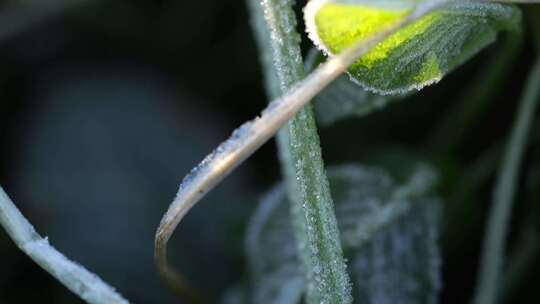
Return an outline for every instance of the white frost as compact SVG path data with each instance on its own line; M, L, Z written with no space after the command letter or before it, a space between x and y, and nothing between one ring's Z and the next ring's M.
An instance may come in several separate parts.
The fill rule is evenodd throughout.
M24 217L12 202L0 186L0 224L6 231L20 249L24 252L41 267L57 279L69 289L90 304L120 304L129 303L109 285L102 280L96 275L90 272L80 265L70 260L50 245L47 238L41 238L30 223Z

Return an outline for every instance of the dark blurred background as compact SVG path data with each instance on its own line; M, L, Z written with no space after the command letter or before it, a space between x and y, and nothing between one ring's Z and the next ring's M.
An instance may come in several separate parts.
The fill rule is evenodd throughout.
M266 104L258 58L244 1L101 0L40 0L28 1L10 0L0 2L0 184L41 234L63 253L100 275L135 303L174 303L175 299L159 280L153 264L153 235L163 213L174 196L181 178L237 126L256 115ZM454 102L493 56L500 44L495 44L433 88L363 119L349 119L320 130L325 160L329 164L360 161L372 150L381 147L397 147L420 154L438 167L442 176L440 194L447 203L452 201L455 187L484 153L507 135L527 73L536 55L527 26L524 44L509 70L503 86L467 132L462 142L450 153L439 153L428 145L431 130L443 119ZM196 207L179 228L170 245L171 262L214 302L218 301L225 289L245 277L242 242L245 225L261 194L280 178L274 143L266 145ZM473 290L486 211L489 207L493 178L491 174L463 203L464 213L452 213L443 238L444 260L444 287L441 296L442 303L466 303ZM80 303L78 299L20 252L0 230L0 303ZM528 151L520 185L510 238L510 252L519 248L525 222L539 206L539 182L538 143L533 141ZM540 275L536 256L507 297L507 303L538 303L530 299Z

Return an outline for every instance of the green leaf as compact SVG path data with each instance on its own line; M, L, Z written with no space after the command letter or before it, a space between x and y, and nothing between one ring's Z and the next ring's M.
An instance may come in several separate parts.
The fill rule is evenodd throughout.
M360 303L434 303L440 286L440 256L437 243L439 215L439 202L430 193L436 179L431 168L421 163L413 163L405 181L401 185L382 168L347 165L331 168L328 172L341 234L341 242L348 260L354 286L355 302ZM286 304L300 303L306 287L301 271L291 226L289 208L283 185L280 184L263 199L249 226L246 245L251 281L251 294L250 303L282 303Z
M353 82L348 75L342 75L333 82L316 96L314 101L316 117L319 124L323 126L327 126L341 120L353 117L363 117L375 111L382 109L390 102L403 98L403 95L389 96L375 94L367 91ZM306 70L311 71L324 61L324 55L313 47L309 52L306 58Z
M257 210L250 223L246 239L246 253L248 257L251 277L253 281L251 303L274 304L299 303L303 295L305 283L301 265L298 260L293 228L291 224L290 211L290 205L287 200L284 185L280 184L263 198L260 206Z
M443 76L496 40L497 34L503 30L518 31L521 19L521 12L514 6L488 2L466 1L456 1L439 10L427 15L388 38L353 64L348 71L354 81L371 91L383 94L403 93L415 89L420 89L441 80ZM329 55L336 54L378 31L405 17L413 8L416 1L398 0L375 1L371 0L311 0L304 10L306 27L311 40L324 52Z

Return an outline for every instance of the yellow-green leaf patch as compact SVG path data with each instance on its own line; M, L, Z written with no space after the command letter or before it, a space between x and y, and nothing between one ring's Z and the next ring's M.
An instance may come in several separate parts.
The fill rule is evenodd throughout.
M497 39L497 34L503 30L518 31L521 18L520 11L515 6L474 1L458 1L427 15L392 35L354 63L348 70L351 79L369 90L377 93L388 94L404 93L413 89L419 89L437 82L447 73ZM405 0L311 0L304 10L306 26L309 35L318 48L330 56L336 54L388 26L405 18L414 8L414 2Z

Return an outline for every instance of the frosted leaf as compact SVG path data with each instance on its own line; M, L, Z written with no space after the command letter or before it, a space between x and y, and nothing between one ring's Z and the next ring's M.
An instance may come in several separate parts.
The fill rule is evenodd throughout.
M439 208L432 199L420 198L416 203L424 208L418 207L412 208L401 217L397 218L384 229L373 235L373 239L365 244L352 260L350 267L354 284L355 299L363 299L362 303L385 304L396 304L437 303L437 294L441 287L440 268L440 255L437 243L438 236Z
M440 286L440 258L437 244L439 205L438 201L429 194L435 182L435 175L430 167L421 163L409 162L407 174L402 171L397 179L380 168L346 165L330 168L328 174L334 200L342 242L354 283L353 291L356 303L434 303ZM285 303L300 303L306 288L297 254L290 216L290 205L287 201L283 185L277 185L262 201L250 223L246 240L246 251L248 258L250 274L250 303Z
M289 214L289 204L284 201L285 195L284 188L281 184L273 190L263 199L250 224L246 239L246 247L251 277L253 281L251 303L285 304L290 303L299 303L304 291L304 277L302 273L302 269L297 256L297 248L294 241L293 231Z
M350 80L350 76L346 75L340 75L337 79L324 89L315 97L314 101L316 117L319 124L326 126L330 125L338 121L352 117L361 117L382 109L389 103L407 97L403 95L394 95L390 96L371 93ZM314 48L309 51L306 60L306 70L311 71L324 61L324 55Z
M348 72L353 81L370 91L382 94L394 94L403 93L415 89L419 90L428 85L436 83L446 74L496 40L497 34L503 30L518 31L521 19L521 12L514 6L488 2L468 1L453 1L445 7L425 16L391 36L362 57L349 68ZM319 49L331 56L338 53L391 24L403 18L412 10L416 1L396 0L377 1L369 0L312 0L305 6L304 13L306 28L311 39Z

